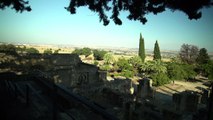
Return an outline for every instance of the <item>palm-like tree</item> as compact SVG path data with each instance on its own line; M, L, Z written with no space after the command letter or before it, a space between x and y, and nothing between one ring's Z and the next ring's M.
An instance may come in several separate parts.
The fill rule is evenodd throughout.
M167 71L166 65L162 62L160 60L156 60L154 61L149 61L141 64L140 69L142 71L146 73L166 73Z

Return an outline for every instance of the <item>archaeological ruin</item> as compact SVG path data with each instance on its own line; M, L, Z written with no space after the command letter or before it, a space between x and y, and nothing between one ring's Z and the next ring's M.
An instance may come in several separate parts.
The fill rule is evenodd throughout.
M7 117L7 119L11 119L15 117L23 119L33 119L45 120L49 119L58 120L86 120L91 119L100 120L104 119L115 120L197 120L201 115L206 116L205 120L212 120L212 114L208 116L207 113L212 113L212 95L211 89L203 89L203 92L198 93L191 91L185 91L168 96L170 99L163 101L159 98L163 96L163 94L157 92L155 87L152 86L152 80L148 78L142 78L136 83L129 79L114 78L114 80L108 81L106 72L99 70L99 68L93 65L82 62L78 55L70 54L55 54L51 55L45 54L33 54L29 55L20 56L25 60L21 62L29 66L23 75L12 72L6 72L0 73L1 80L0 81L0 90L2 97L0 97L2 108L6 110L3 117ZM14 117L6 115L10 112Z

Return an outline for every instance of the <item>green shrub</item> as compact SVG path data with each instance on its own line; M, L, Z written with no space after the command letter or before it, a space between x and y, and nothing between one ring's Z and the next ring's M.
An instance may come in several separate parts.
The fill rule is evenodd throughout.
M115 60L114 59L113 55L110 53L106 53L104 56L104 63L107 64L113 64Z
M186 64L182 64L184 65L181 65L183 70L185 71L183 73L184 77L185 80L191 79L194 79L196 75L196 72L194 71L195 67L192 65Z
M100 66L101 71L102 70L109 71L111 69L110 65L109 65L103 64L105 65Z
M90 55L91 53L92 55L92 52L90 48L85 48L81 49L76 49L71 53L79 55L85 55L86 57Z
M136 68L139 68L140 64L141 66L142 61L140 57L138 56L133 56L135 57L131 57L128 61L130 64Z
M183 80L185 76L183 76L187 73L184 73L184 70L180 64L176 63L168 63L167 68L168 77L172 80Z
M126 70L132 71L133 70L133 66L130 65L128 61L127 59L126 61L126 59L122 57L123 58L119 58L116 64L118 65L119 69L121 69L121 71Z
M149 61L141 64L140 68L140 72L143 73L149 74L158 73L167 73L166 63L165 65L165 63L160 61L161 60L156 60L152 61Z
M94 59L97 60L103 60L104 58L104 56L107 52L103 50L93 50Z
M208 79L212 80L213 78L213 62L212 61L208 61L208 63L200 65L199 65L201 72L203 76L208 77Z
M155 86L159 86L169 83L170 81L167 75L168 74L160 73L155 73L151 75L151 79L153 80L153 85Z
M16 53L17 48L13 45L11 44L1 44L0 47L0 52L10 53L14 54L12 53Z
M129 70L124 70L121 72L121 76L123 76L127 78L132 78L134 76L134 72Z
M32 54L38 54L40 52L35 48L30 47L32 48L27 48L26 51L27 53Z
M98 61L95 60L93 64L97 66L99 64Z
M168 63L167 65L167 69L168 77L172 80L183 80L194 79L196 75L195 68L195 66L194 65L184 64L174 63L175 62L171 63Z
M46 49L45 51L44 49L44 54L52 54L52 52L53 54L52 49Z

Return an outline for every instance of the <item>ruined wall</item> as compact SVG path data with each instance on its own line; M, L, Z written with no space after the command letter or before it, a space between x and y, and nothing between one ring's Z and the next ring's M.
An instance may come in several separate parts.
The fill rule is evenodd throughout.
M78 64L75 69L76 69L76 79L78 80L78 84L81 85L93 84L99 81L99 78L98 67L97 67L94 65L87 64L85 63L80 63L82 64Z
M97 67L94 65L87 64L82 62L79 57L78 55L72 54L54 54L50 55L40 54L33 54L27 56L27 59L31 61L32 66L41 66L45 67L40 71L44 72L54 79L55 84L56 83L63 84L63 85L75 87L78 86L91 84L97 82L99 79L98 67ZM36 68L38 67L33 67Z
M115 91L119 91L120 93L127 94L131 94L131 88L133 88L133 94L135 89L136 89L136 85L132 83L131 79L116 79L111 81L105 82L106 86Z
M139 85L137 87L137 97L138 99L142 99L146 98L153 97L153 94L154 90L152 88L152 80L151 80L147 78L144 78L139 81Z
M183 91L185 92L173 94L173 102L175 103L175 107L176 111L185 112L187 112L192 113L197 111L198 103L200 103L201 95L197 93L190 91Z

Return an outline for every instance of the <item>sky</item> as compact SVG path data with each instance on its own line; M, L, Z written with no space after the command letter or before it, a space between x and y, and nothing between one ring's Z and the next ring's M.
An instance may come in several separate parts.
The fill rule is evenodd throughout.
M0 10L0 42L12 43L35 44L51 44L78 45L88 47L93 46L138 48L139 46L139 38L141 33L144 39L146 49L153 49L155 42L157 39L161 50L180 50L181 44L190 44L198 46L200 48L206 48L209 52L213 52L213 8L207 9L202 9L202 18L197 20L189 20L187 15L178 11L173 12L169 10L166 11L157 15L150 14L146 15L148 22L144 25L137 21L131 21L126 18L127 14L126 12L121 12L120 17L123 22L122 26L115 25L112 20L108 26L103 26L103 23L99 23L99 18L97 13L92 12L86 8L82 7L77 9L77 14L72 15L63 8L69 6L69 0L29 0L32 10L31 12L18 13L14 10L7 8L4 10Z

